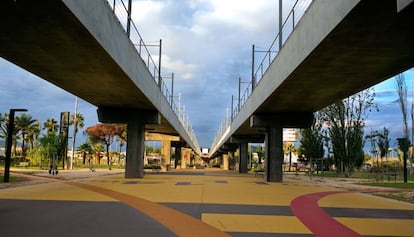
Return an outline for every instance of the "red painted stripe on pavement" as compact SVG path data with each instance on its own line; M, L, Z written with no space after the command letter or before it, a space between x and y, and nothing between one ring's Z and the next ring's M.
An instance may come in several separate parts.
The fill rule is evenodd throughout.
M319 237L361 237L361 235L339 222L329 215L318 205L318 201L322 198L331 195L343 193L347 193L349 191L333 191L329 192L312 193L300 196L296 198L291 202L290 206L292 211L297 218L312 232Z

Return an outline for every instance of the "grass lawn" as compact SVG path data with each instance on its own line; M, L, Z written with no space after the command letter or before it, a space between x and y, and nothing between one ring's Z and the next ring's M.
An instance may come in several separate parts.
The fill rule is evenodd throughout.
M396 183L389 182L385 183L359 183L362 185L372 186L381 187L400 188L398 189L414 189L414 183Z
M19 178L11 176L9 176L9 182L15 182L19 181ZM0 175L0 182L3 182L4 180L4 179L3 175Z

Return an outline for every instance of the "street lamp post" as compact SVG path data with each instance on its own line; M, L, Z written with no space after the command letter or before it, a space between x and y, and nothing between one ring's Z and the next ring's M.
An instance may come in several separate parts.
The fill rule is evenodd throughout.
M112 143L112 137L109 135L105 135L104 141L106 146L107 159L108 167L109 165L109 170L111 170L112 162L110 159L109 151L109 147Z
M14 123L14 118L15 112L25 112L28 110L26 109L10 109L9 117L9 121L7 131L6 149L5 166L4 173L4 177L3 181L5 182L9 182L10 167L11 161L11 152L13 135Z

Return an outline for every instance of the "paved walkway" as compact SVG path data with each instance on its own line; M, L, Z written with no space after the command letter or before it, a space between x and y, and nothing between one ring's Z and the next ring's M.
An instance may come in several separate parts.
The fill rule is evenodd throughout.
M370 195L366 187L348 183L344 180L327 179L310 181L307 177L286 175L284 183L267 183L251 174L242 175L229 171L207 170L189 170L156 174L147 174L144 179L124 179L122 170L99 170L93 173L87 170L62 171L56 176L52 177L46 171L36 172L20 187L0 185L0 226L1 236L172 236L223 236L250 237L285 236L289 237L314 236L414 236L414 205L382 198Z

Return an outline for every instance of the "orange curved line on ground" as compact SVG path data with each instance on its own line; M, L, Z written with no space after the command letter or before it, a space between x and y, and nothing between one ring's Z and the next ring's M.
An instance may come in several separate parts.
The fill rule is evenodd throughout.
M68 182L66 183L85 189L99 193L120 201L130 206L152 218L179 236L188 237L198 236L201 237L209 237L213 236L218 237L229 237L230 235L197 219L185 214L168 207L127 194L83 183Z

